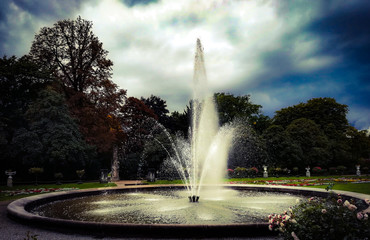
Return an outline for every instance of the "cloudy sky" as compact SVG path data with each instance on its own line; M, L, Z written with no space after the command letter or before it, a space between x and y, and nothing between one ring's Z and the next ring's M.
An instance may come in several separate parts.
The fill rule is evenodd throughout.
M193 62L196 39L200 38L204 47L206 65L209 84L212 92L227 92L236 95L250 94L253 102L263 106L263 113L272 117L275 111L317 97L334 97L339 103L348 105L350 110L348 115L349 123L359 129L370 129L370 1L364 0L343 1L339 0L294 1L283 0L139 0L0 0L0 55L15 55L19 57L28 53L35 35L41 27L51 26L57 21L63 19L76 19L78 15L94 23L94 32L103 44L103 48L109 51L108 57L114 62L113 81L122 88L128 90L128 95L137 97L155 95L167 100L168 109L182 111L190 98L193 72Z

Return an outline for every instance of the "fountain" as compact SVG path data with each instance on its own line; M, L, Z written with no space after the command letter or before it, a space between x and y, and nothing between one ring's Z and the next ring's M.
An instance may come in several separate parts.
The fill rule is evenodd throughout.
M189 137L189 141L185 142L177 140L175 144L172 140L174 151L167 150L168 153L173 152L170 157L175 167L182 179L189 194L188 198L190 202L198 202L200 197L201 187L205 184L209 184L220 185L226 173L228 153L231 143L234 129L230 126L219 127L219 121L212 93L208 92L207 82L207 78L204 61L203 48L199 39L197 39L194 66L193 89L193 95L191 108L192 112L192 119ZM215 188L214 195L221 190Z

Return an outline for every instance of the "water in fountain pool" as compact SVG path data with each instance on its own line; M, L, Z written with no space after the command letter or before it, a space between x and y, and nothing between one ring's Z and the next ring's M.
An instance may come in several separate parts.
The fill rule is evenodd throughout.
M213 194L214 190L207 193L208 187L203 190L205 192L204 196L199 203L188 203L187 198L188 192L184 190L161 190L103 194L52 202L47 204L36 207L32 212L42 216L83 221L118 223L151 224L223 224L261 222L265 221L268 215L274 212L282 212L295 204L297 199L303 197L284 193L279 193L259 192L243 190L222 189L220 194Z

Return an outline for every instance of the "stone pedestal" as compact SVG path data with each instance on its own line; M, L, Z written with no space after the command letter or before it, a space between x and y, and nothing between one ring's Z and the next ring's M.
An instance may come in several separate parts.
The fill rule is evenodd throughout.
M306 169L306 177L310 177L310 168L308 166Z
M12 176L9 176L7 180L7 187L13 187L13 181Z
M356 174L357 176L361 176L360 165L356 165Z
M16 171L7 170L6 172L5 170L5 174L8 176L7 183L7 187L13 187L13 178L12 176L16 174Z

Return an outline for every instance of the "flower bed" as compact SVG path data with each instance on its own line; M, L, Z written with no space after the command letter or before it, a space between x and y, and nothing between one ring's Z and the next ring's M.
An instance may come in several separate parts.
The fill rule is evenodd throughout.
M369 206L370 202L367 198L365 201L360 200L356 202L353 200L350 201L342 199L341 194L335 197L333 196L327 199L323 199L312 197L303 202L298 205L293 207L281 214L272 214L268 216L269 228L272 231L279 231L281 236L285 239L303 240L308 239L368 239L370 232L370 223L368 214L369 208L361 210L357 210L359 205L363 205L365 208Z

